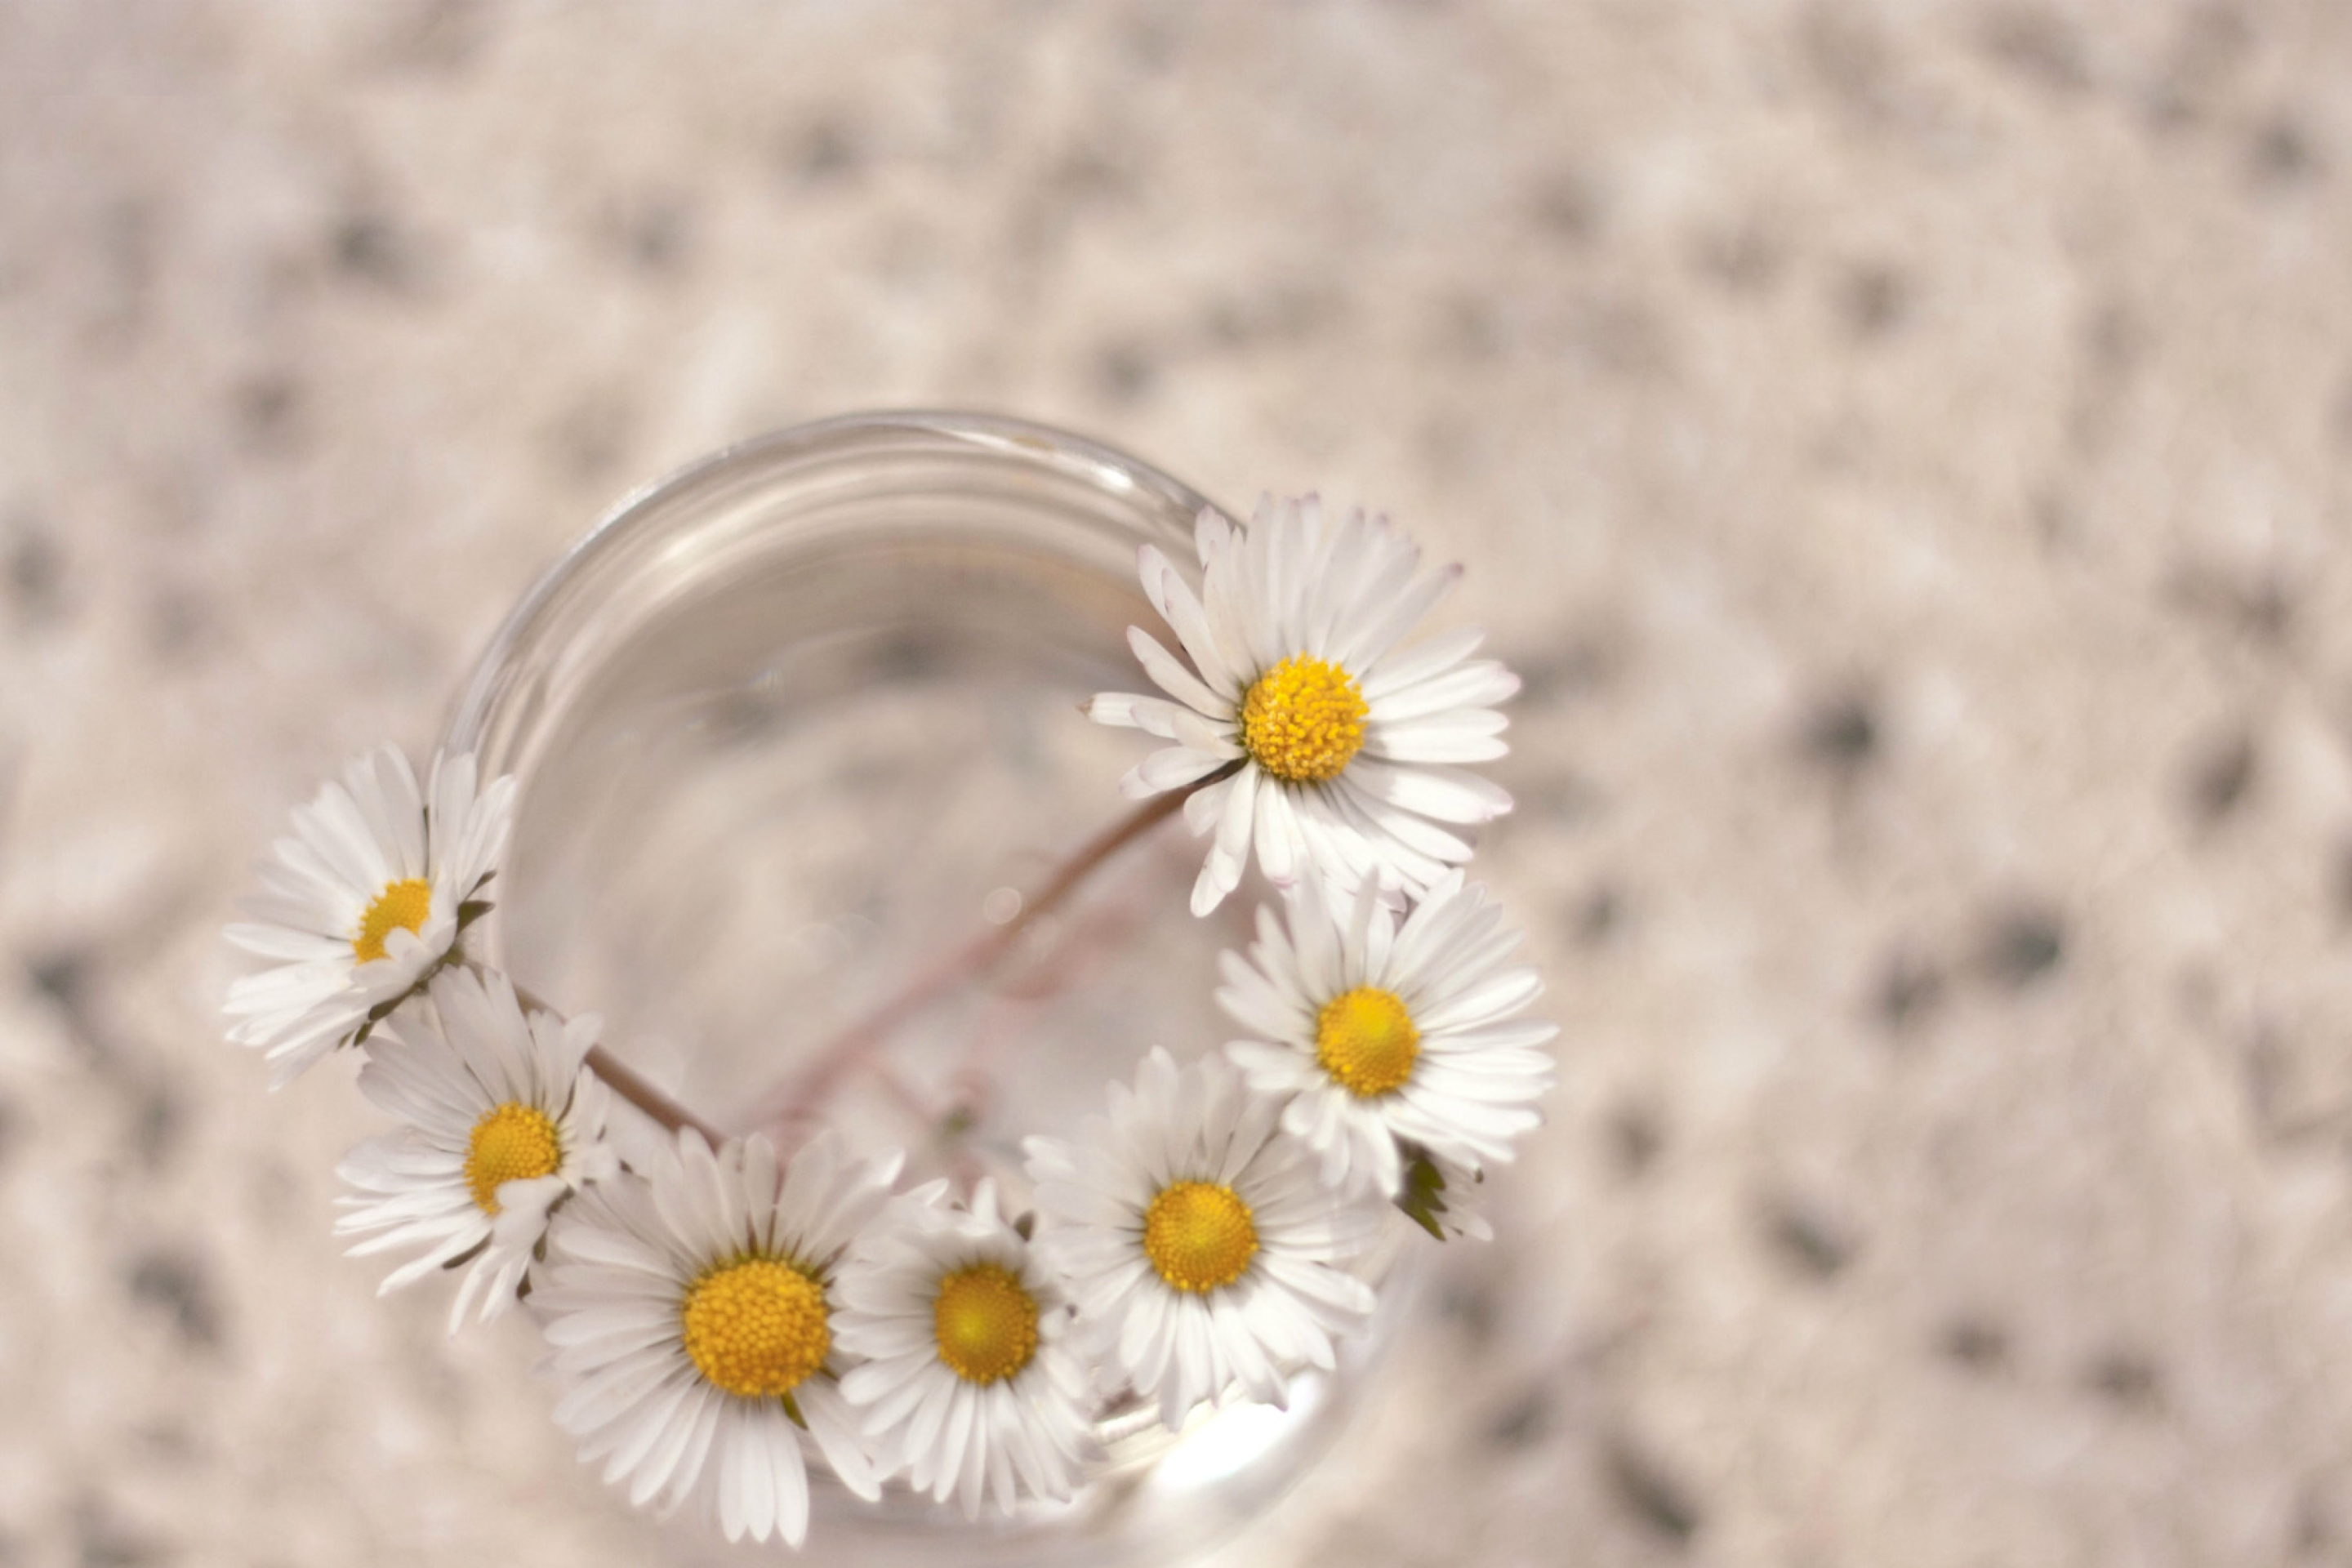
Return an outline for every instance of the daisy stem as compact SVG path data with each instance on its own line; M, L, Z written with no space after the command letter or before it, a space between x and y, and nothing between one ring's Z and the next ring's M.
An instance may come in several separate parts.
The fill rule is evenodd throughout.
M812 1062L760 1104L752 1123L783 1131L812 1118L853 1068L904 1024L949 994L984 976L1012 953L1030 928L1066 901L1091 873L1181 809L1192 795L1233 775L1243 764L1237 760L1189 784L1156 796L1086 843L1058 867L1012 918L941 957L891 999L835 1033L815 1050Z
M593 1046L583 1060L611 1090L672 1133L689 1127L700 1134L713 1151L719 1149L726 1141L724 1133L669 1096L601 1045ZM542 1011L563 1015L530 990L519 984L515 987L517 999L527 1012Z
M673 1133L684 1128L693 1128L715 1151L725 1143L724 1134L665 1093L600 1045L590 1048L584 1062L615 1093Z

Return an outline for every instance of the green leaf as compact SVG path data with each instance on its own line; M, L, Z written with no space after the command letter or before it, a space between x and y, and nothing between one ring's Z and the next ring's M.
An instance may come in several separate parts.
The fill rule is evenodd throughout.
M1444 1198L1446 1184L1444 1174L1426 1152L1413 1147L1402 1186L1395 1203L1402 1212L1442 1243L1447 1237L1439 1218L1448 1211Z

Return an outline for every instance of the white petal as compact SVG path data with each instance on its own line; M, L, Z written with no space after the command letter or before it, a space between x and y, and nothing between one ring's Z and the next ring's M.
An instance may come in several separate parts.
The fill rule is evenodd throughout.
M1509 745L1499 738L1506 722L1500 714L1487 714L1475 722L1471 716L1454 715L1423 722L1373 727L1367 737L1361 755L1408 763L1464 763L1491 761L1507 754Z
M1519 678L1495 661L1480 661L1441 671L1405 685L1391 679L1374 696L1370 679L1365 683L1370 720L1376 724L1406 722L1451 711L1487 710L1516 694L1520 686Z
M1233 703L1221 698L1141 628L1130 627L1127 637L1131 649L1142 664L1148 676L1175 699L1206 717L1222 720L1234 717L1237 710Z
M1440 821L1466 824L1485 823L1511 810L1509 795L1483 778L1451 768L1416 765L1400 766L1360 756L1346 771L1340 782L1352 785L1372 799Z

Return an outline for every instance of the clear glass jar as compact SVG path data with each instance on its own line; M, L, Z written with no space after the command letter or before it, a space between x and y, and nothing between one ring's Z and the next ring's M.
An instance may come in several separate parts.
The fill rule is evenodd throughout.
M1093 691L1142 687L1124 632L1157 621L1136 584L1135 552L1149 541L1186 564L1199 494L1135 459L1061 432L1002 417L925 413L846 416L745 442L631 497L569 551L516 607L467 681L443 743L520 781L514 846L482 933L488 957L565 1012L602 1014L610 1047L723 1129L745 1131L820 1043L896 993L928 964L1013 913L1052 865L1129 809L1114 782L1142 753L1139 737L1087 723L1076 710ZM1213 1004L1215 952L1244 942L1253 900L1235 898L1213 921L1193 920L1185 899L1203 848L1170 823L1098 872L1060 913L1038 921L1014 961L910 1020L842 1083L824 1110L856 1147L907 1146L910 1175L992 1173L1021 1201L1018 1140L1029 1132L1070 1133L1155 1043L1187 1059L1216 1047L1229 1033ZM824 1561L1137 1563L1184 1557L1246 1523L1305 1471L1339 1430L1410 1284L1391 1268L1375 1332L1349 1348L1336 1376L1302 1375L1287 1414L1244 1405L1196 1419L1178 1438L1144 1414L1104 1424L1108 1462L1073 1502L979 1526L894 1488L879 1506L860 1504L814 1474L810 1548Z

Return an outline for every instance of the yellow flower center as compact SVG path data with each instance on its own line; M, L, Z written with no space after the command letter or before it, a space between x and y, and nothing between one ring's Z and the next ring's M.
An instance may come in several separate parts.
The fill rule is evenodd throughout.
M386 957L386 940L395 928L416 933L430 914L432 888L428 880L407 879L389 883L368 905L363 912L359 934L352 941L355 954L362 963Z
M1419 1054L1419 1033L1402 1002L1389 991L1365 986L1349 991L1327 1003L1318 1014L1316 1040L1318 1061L1331 1078L1359 1098L1370 1098L1393 1091L1408 1081Z
M684 1345L690 1359L712 1384L740 1398L761 1398L788 1394L823 1364L832 1344L823 1288L810 1276L782 1260L754 1257L707 1271L692 1285L681 1308Z
M509 1101L498 1106L478 1119L471 1132L464 1173L475 1204L487 1214L496 1215L501 1212L496 1194L500 1184L512 1180L531 1179L554 1173L561 1165L562 1155L555 1123L545 1112L532 1106Z
M1178 1181L1161 1190L1147 1209L1143 1237L1144 1251L1162 1279L1179 1291L1201 1293L1229 1285L1241 1277L1259 1248L1252 1211L1229 1186L1195 1181Z
M1247 690L1243 703L1241 741L1252 758L1269 774L1286 783L1325 783L1338 776L1362 746L1369 707L1352 676L1337 665L1303 655L1285 660L1262 675Z
M935 1336L940 1360L966 1382L985 1384L1015 1375L1031 1361L1038 1342L1036 1302L1011 1271L994 1263L982 1263L950 1273L942 1279L934 1307Z

